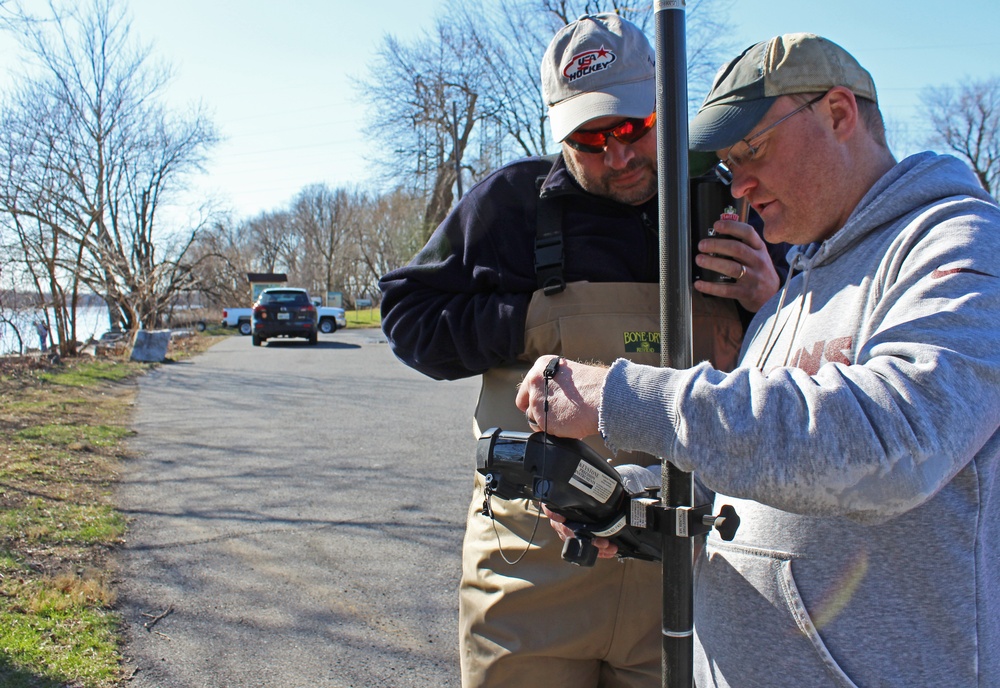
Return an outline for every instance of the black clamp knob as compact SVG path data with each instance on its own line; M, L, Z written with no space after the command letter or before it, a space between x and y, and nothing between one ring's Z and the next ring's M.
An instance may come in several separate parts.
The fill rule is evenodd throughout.
M707 515L703 517L703 523L710 528L714 528L718 531L721 538L726 541L733 541L740 524L740 519L734 507L727 504L722 507L718 515Z
M658 531L671 533L677 537L694 537L707 534L713 528L719 531L720 537L730 542L734 538L740 523L740 519L734 507L725 504L718 515L712 514L712 505L705 505L694 507L663 507L659 506L653 507L662 511L663 517L657 519L655 524Z

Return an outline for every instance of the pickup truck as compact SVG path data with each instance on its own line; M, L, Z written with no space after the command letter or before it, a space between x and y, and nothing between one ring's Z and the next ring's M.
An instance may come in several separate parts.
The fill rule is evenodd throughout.
M252 315L252 308L223 308L221 324L224 327L238 327L241 335L248 336L252 333L251 317Z
M346 326L346 317L345 310L341 308L317 306L318 318L317 330L321 333L328 334ZM224 308L221 323L222 327L237 327L241 335L248 336L252 334L252 326L251 322L252 308Z
M346 312L344 308L317 306L318 316L318 329L320 333L326 334L335 332L337 329L346 327Z

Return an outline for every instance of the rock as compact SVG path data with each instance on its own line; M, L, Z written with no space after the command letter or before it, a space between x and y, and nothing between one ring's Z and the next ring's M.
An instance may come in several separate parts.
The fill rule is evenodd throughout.
M161 362L165 360L170 339L170 330L157 330L153 331L138 330L129 360L143 362Z

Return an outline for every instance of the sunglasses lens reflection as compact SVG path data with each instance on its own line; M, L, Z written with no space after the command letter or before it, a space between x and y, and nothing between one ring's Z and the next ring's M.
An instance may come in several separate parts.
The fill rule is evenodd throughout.
M597 131L575 131L566 138L566 142L572 147L583 152L594 153L604 152L609 137L613 137L625 144L635 143L649 132L655 124L656 118L654 112L644 119L630 118L610 129Z
M606 144L608 132L588 132L582 131L573 133L569 138L575 142L585 146L602 147Z

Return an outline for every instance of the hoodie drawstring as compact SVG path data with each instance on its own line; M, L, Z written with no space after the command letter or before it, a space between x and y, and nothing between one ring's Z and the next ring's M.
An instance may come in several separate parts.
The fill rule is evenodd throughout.
M761 349L755 367L763 373L763 367L765 362L770 356L772 350L777 343L778 337L784 329L784 325L791 316L781 318L781 314L784 308L790 288L790 284L798 268L802 263L801 254L796 256L789 267L789 271L764 344ZM781 365L785 366L789 365L789 360L803 313L806 308L805 302L811 270L807 267L802 271L804 275L802 288L797 298L799 305L785 358ZM782 319L782 325L778 328L779 318Z

